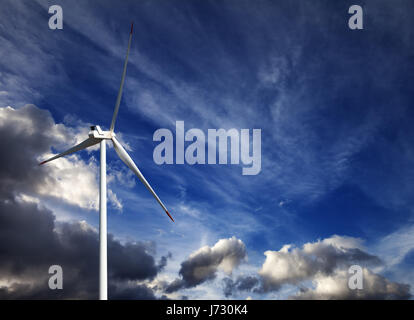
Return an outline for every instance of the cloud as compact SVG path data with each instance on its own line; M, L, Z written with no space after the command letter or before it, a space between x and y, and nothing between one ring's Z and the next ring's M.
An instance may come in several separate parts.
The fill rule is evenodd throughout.
M133 284L122 284L124 285L113 286L109 286L109 299L114 300L154 300L158 298L154 294L153 290L147 286L143 284L139 285Z
M380 275L374 273L366 267L381 265L381 261L378 257L368 253L363 250L361 239L335 235L320 241L305 243L301 249L290 245L285 245L278 251L265 251L266 258L257 275L241 275L234 280L230 277L223 279L224 296L228 297L242 291L262 294L280 290L283 285L296 286L300 288L297 294L291 296L290 299L407 299L411 297L409 285L393 282ZM348 267L358 263L363 269L363 289L353 290L349 289L348 284L349 276ZM308 287L308 282L312 283L314 287Z
M407 255L414 249L414 224L407 224L395 231L387 235L378 241L374 250L386 258L385 260L388 268L395 266L402 262Z
M0 167L1 195L6 196L13 197L13 190L33 192L43 184L48 177L37 167L36 158L40 155L49 151L50 145L63 142L61 138L65 135L63 126L56 125L50 115L47 111L41 110L32 105L28 105L17 110L10 107L4 108L0 108L0 132L2 136L0 143L1 150L7 150L7 154L3 152L0 161Z
M333 274L328 276L324 275L319 275L315 277L313 281L315 285L315 289L305 289L299 292L298 294L291 297L293 299L348 299L371 299L376 300L399 299L408 299L411 297L409 285L392 282L380 275L375 274L366 268L363 268L363 289L351 290L349 289L348 284L349 275L346 270L336 270Z
M187 260L183 261L179 272L182 278L175 280L167 286L166 290L167 294L176 291L182 288L192 288L208 280L214 279L218 270L221 270L227 273L231 273L241 262L247 258L246 248L243 242L233 236L232 238L226 239L220 239L213 247L205 246L192 253Z
M370 265L376 265L380 263L379 258L363 251L358 247L360 240L348 237L333 236L322 241L304 244L302 249L287 245L283 246L279 251L265 251L266 260L259 271L259 274L263 281L263 287L264 291L277 290L284 284L296 284L320 274L330 275L338 268L357 263L362 263Z
M228 297L232 295L235 291L251 291L260 284L260 281L258 277L252 276L239 276L235 281L232 279L228 277L223 279L224 285L224 293L226 297Z
M13 193L16 189L20 193L33 194L54 197L84 209L97 210L99 205L98 186L98 169L96 161L93 157L86 163L76 154L53 161L42 167L38 167L39 159L44 159L51 156L51 146L62 151L80 142L79 132L83 133L83 140L87 133L84 128L72 128L55 122L48 111L40 109L33 105L27 105L18 109L10 107L0 108L0 133L2 137L0 144L1 150L7 150L7 154L3 154L0 160L0 191L4 196L7 192L10 197L15 197ZM122 209L122 204L110 188L108 192L110 204L115 208Z
M38 186L37 191L41 195L58 198L69 204L78 206L84 209L95 210L99 210L99 197L98 193L99 187L97 179L99 175L98 167L96 162L93 158L87 163L82 160L76 155L72 155L46 164L42 170L48 173L48 178L44 180L43 184ZM121 204L111 190L108 190L108 198L115 208L122 208ZM47 155L45 159L54 155Z

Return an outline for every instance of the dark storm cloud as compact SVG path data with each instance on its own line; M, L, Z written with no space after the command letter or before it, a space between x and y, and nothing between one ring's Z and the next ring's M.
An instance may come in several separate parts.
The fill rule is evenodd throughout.
M116 300L153 300L157 299L152 289L151 289L145 285L120 285L116 286L110 285L109 288L109 299Z
M167 294L176 291L182 288L189 288L194 287L208 280L215 279L217 270L221 269L229 273L245 259L247 255L244 243L240 240L233 237L232 238L219 240L213 247L204 246L189 256L189 258L181 263L181 267L179 273L182 278L175 280L167 286L166 290Z
M37 167L37 162L36 158L42 154L49 151L52 144L58 142L57 131L64 131L63 127L57 128L49 112L38 108L32 105L27 105L17 110L15 110L9 107L0 109L0 145L1 150L7 150L7 152L2 152L0 159L0 193L2 197L12 198L15 192L32 191L43 182L48 177L41 168Z
M224 285L224 290L223 290L226 297L228 297L232 295L235 291L251 291L260 284L260 279L254 276L240 276L234 281L233 279L229 278L225 278L223 279Z
M116 241L111 237L108 242L108 251L109 253L108 258L110 262L109 265L112 277L121 280L140 280L154 277L158 272L158 268L152 256L147 253L147 248L141 244L131 243L122 244Z
M98 299L99 241L97 232L84 222L72 223L56 221L54 213L36 202L36 187L49 177L47 172L38 167L36 158L49 150L53 143L59 142L59 138L67 129L62 125L56 125L48 112L29 105L17 110L10 108L0 108L0 147L6 151L0 154L0 283L0 299L50 299L59 298ZM149 252L148 244L140 243L121 243L109 234L108 241L109 297L128 299L155 299L153 291L143 284L137 285L134 281L153 279L166 264L169 255L161 258L158 264ZM48 286L49 270L50 265L60 265L63 270L63 290L50 290ZM29 193L33 198L23 196Z
M164 289L166 293L172 293L179 290L183 288L185 288L189 287L183 279L176 279L173 281L164 288L162 289Z
M16 283L8 288L2 288L0 298L97 298L98 286L98 255L99 249L98 234L84 223L56 223L53 213L49 210L40 208L35 204L9 200L0 202L0 279L8 279ZM155 261L154 257L147 252L147 245L140 243L130 243L122 244L109 235L108 240L108 253L109 281L116 297L140 297L150 298L149 289L144 286L126 286L121 283L129 281L153 279L157 274L160 267ZM51 291L48 287L48 272L49 266L54 264L62 266L64 278L64 290Z
M172 257L172 256L171 252L167 252L169 253L165 256L162 256L159 261L158 263L158 267L157 268L159 272L163 270L167 264L168 259Z

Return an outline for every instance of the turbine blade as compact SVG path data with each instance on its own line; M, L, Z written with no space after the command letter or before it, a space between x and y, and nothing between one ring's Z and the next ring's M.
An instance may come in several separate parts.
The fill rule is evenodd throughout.
M79 144L51 158L41 162L39 165L42 165L46 163L59 158L70 154L87 148L96 144L100 142L100 139L92 138L90 137Z
M138 177L145 186L151 193L164 210L171 220L174 222L174 220L163 203L162 202L150 185L140 171L131 158L122 146L115 137L112 137L114 148L118 155L121 159Z
M124 64L123 70L120 87L119 89L115 107L114 111L110 128L110 131L113 131L114 129L115 124L120 105L121 100L122 96L123 87L125 79L127 66L128 59L132 40L133 26L133 22L131 25L131 29L129 39L127 52L126 57Z

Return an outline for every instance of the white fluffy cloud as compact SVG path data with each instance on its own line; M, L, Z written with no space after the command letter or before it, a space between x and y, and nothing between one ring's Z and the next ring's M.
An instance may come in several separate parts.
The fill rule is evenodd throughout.
M277 251L268 251L264 253L266 258L257 275L253 274L245 275L239 275L235 280L230 277L224 279L224 296L230 296L237 292L246 291L260 295L280 290L285 285L299 288L298 292L289 298L294 299L407 299L411 297L409 285L393 282L381 275L373 273L368 267L382 265L382 261L377 256L367 253L362 245L362 240L357 238L335 235L326 239L306 243L300 248L287 244ZM351 265L359 265L362 270L363 289L350 289L348 283L352 274L348 272Z
M347 237L333 236L333 237L312 243L305 243L302 248L297 248L290 245L285 245L278 251L265 251L266 259L259 273L263 280L264 290L270 290L279 289L282 284L296 284L302 281L307 280L319 274L331 274L338 268L353 264L354 263L377 264L381 261L376 257L365 252L361 249L361 240L355 238Z
M327 275L318 274L313 280L315 288L303 290L291 298L296 299L377 299L406 299L410 298L410 287L409 285L392 282L385 278L372 272L368 268L363 268L363 289L351 290L349 289L348 284L349 275L346 270L337 270L334 274L326 276Z
M47 169L49 172L49 176L43 185L39 186L38 191L41 195L59 198L70 204L78 206L85 209L98 210L99 206L99 188L98 183L99 173L97 165L93 159L88 162L90 163L85 162L75 155L73 155L68 157L62 158L47 164ZM52 156L51 154L45 156L45 158Z

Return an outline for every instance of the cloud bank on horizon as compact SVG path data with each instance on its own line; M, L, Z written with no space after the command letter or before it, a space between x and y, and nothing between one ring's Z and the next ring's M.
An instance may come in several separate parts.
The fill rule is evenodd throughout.
M338 2L315 1L310 4L281 1L225 1L221 5L208 1L198 4L188 1L126 1L122 6L106 1L61 2L64 12L64 30L52 31L47 28L48 1L7 1L0 14L0 124L1 142L0 183L0 298L97 298L98 242L97 225L98 177L96 149L61 159L46 168L37 167L38 161L80 141L90 124L109 125L121 73L130 19L137 24L118 122L119 136L178 222L172 227L144 189L112 154L108 152L109 244L109 297L115 299L215 298L296 299L411 299L414 282L413 264L414 244L413 229L414 133L412 123L413 43L411 39L413 5L407 0L392 5L386 1L366 1L365 30L360 33L346 30L347 8ZM176 121L183 120L188 128L262 128L262 170L258 176L241 176L238 166L156 165L152 158L152 135L159 127L173 129ZM64 291L52 291L47 288L48 266L61 263L64 271ZM365 290L348 290L348 266L355 264L362 266ZM382 11L399 19L383 19Z
M44 206L41 199L46 196L55 198L83 209L82 199L69 198L59 193L45 193L42 186L47 182L52 184L79 185L77 181L59 179L62 175L60 171L49 170L36 166L39 155L49 152L52 145L70 130L64 125L55 123L49 112L28 104L17 110L9 107L0 109L0 132L4 138L3 148L9 150L6 159L3 155L0 178L2 182L0 217L2 247L1 252L0 278L5 281L0 290L0 297L4 299L41 299L70 298L93 299L97 297L98 279L97 275L98 235L96 230L85 221L73 222L57 222L55 214ZM259 271L246 275L239 275L235 281L231 275L242 264L247 262L247 250L243 241L234 237L219 240L212 247L204 246L191 253L181 264L179 272L180 277L169 283L155 279L165 267L171 255L161 257L160 262L156 262L150 245L142 242L121 242L110 235L108 244L110 279L110 299L146 299L167 298L169 294L185 289L195 288L201 284L214 282L221 270L225 274L223 294L228 298L237 292L260 294L280 290L284 284L299 285L306 281L313 281L315 288L302 289L290 298L345 299L367 298L372 299L406 299L411 297L409 285L393 282L364 268L365 290L355 292L348 288L347 267L356 263L370 267L381 265L382 261L376 256L365 252L360 239L336 236L312 243L304 243L302 250L285 244L279 251L265 251L266 258ZM65 290L56 294L47 287L48 274L44 272L51 263L65 266ZM85 163L77 157L72 157L68 160L76 175ZM12 172L19 161L27 172ZM88 170L94 182L98 179L96 170ZM10 148L20 142L27 144L28 148Z

